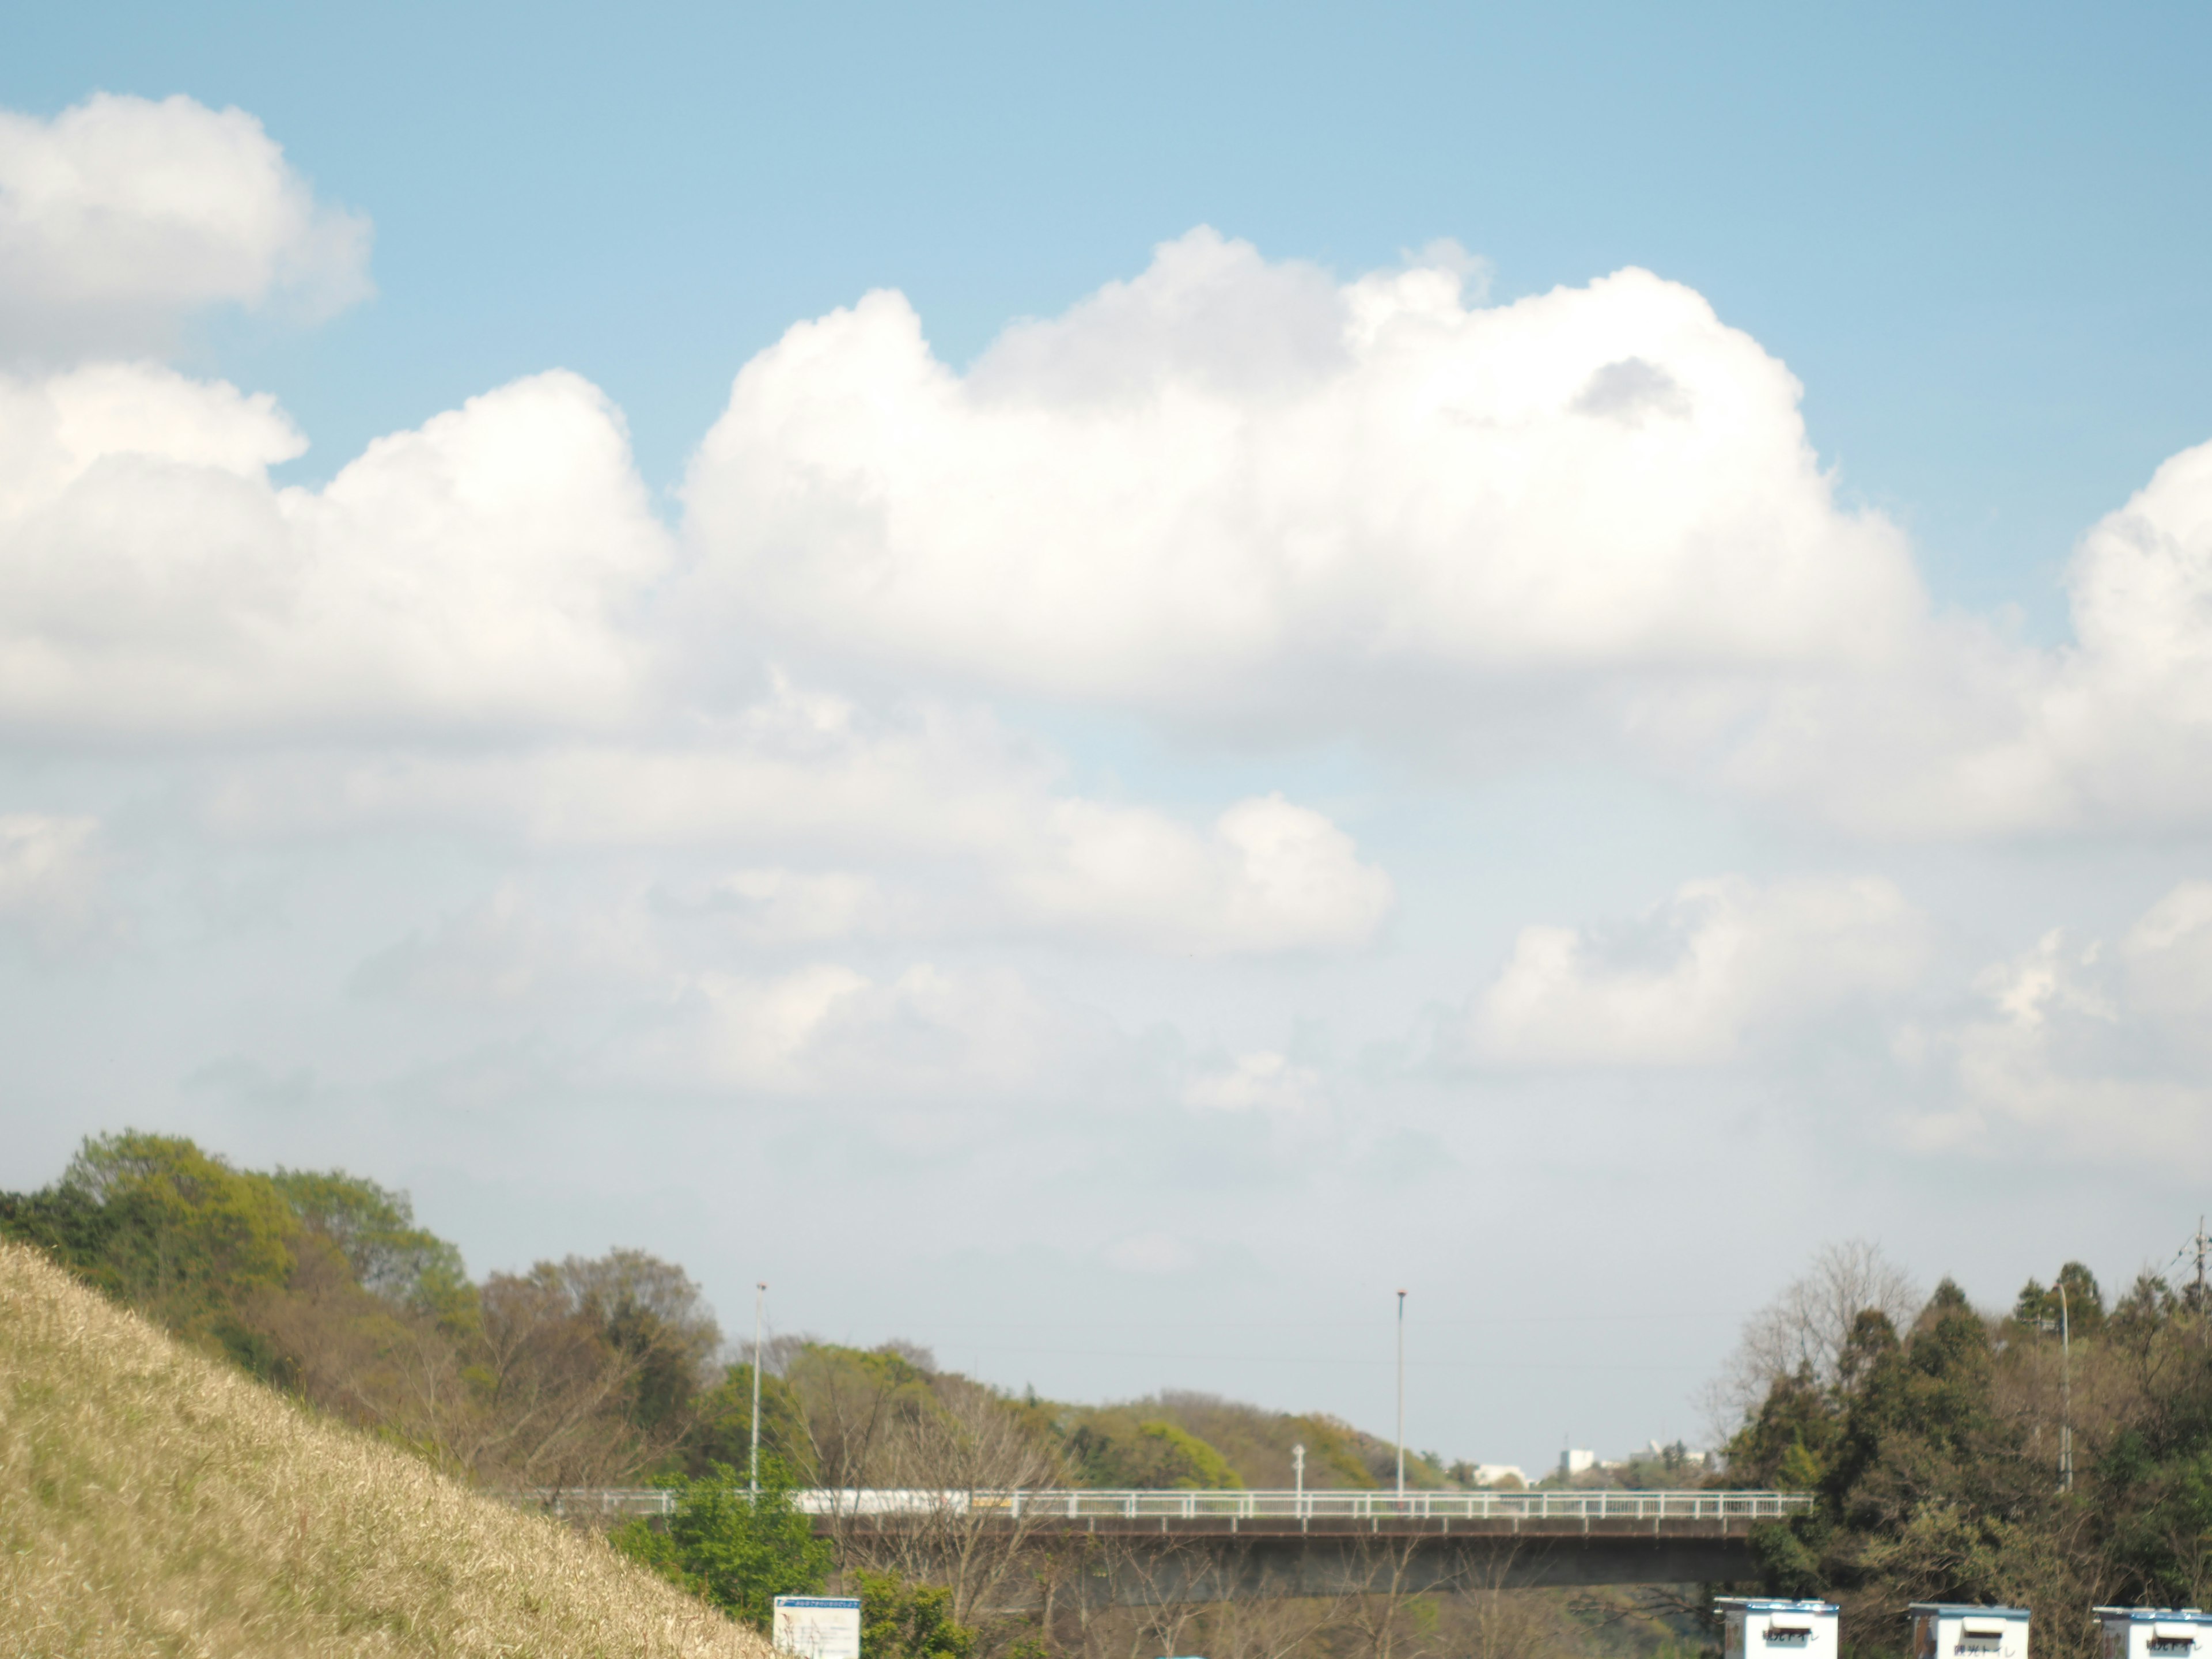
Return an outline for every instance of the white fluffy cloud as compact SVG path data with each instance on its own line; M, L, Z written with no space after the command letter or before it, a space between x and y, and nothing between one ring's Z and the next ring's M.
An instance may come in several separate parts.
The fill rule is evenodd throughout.
M368 293L367 220L319 203L255 118L235 108L216 112L181 95L158 101L101 94L46 120L0 109L0 359L53 361L86 354L129 355L161 347L181 317L209 306L288 304L308 317L325 315Z
M378 440L320 490L272 488L265 470L305 446L272 401L151 366L106 364L0 384L0 722L31 734L178 735L611 726L629 717L653 665L627 615L668 560L667 541L632 465L622 418L588 383L557 371L512 384L410 431Z
M1887 651L1922 605L1901 538L1881 519L1841 512L1807 441L1790 373L1688 289L1636 270L1497 307L1466 304L1456 272L1431 264L1342 283L1200 229L1159 249L1151 269L1052 321L1016 325L963 377L933 356L912 308L890 292L795 329L744 368L689 476L689 528L708 583L756 621L836 656L927 669L994 685L1185 714L1345 714L1345 701L1395 690L1395 713L1461 720L1469 688L1496 674L1863 663Z
M1507 964L1470 1008L1464 1035L1466 1057L1480 1063L1523 1066L1721 1065L1788 1036L1809 1018L1911 987L1923 966L1928 942L1925 922L1892 884L1876 878L1816 878L1757 884L1738 877L1691 882L1635 924L1599 930L1539 926L1522 929Z
M1342 283L1202 230L1160 247L1151 267L1052 319L1015 325L964 374L936 359L906 301L889 292L795 329L745 367L694 462L686 493L705 610L837 662L1141 710L1170 721L1262 719L1302 731L1468 732L1527 710L1534 689L1595 712L1595 730L1745 792L1879 835L1978 836L2212 817L2212 444L2168 459L2141 493L2086 535L2069 578L2076 638L2057 650L2027 647L1991 621L1932 611L1900 535L1880 516L1842 510L1808 444L1790 373L1691 291L1637 270L1498 307L1468 303L1447 261Z
M1733 784L1877 835L1969 836L2200 823L2212 817L2212 443L2170 458L2130 501L2092 528L2077 548L2068 574L2075 639L2057 649L2029 648L1972 617L1923 622L1909 632L1880 674L1798 673L1693 713L1742 724L1750 735L1730 752L1723 770Z
M1923 1146L2115 1157L2145 1153L2197 1157L2212 1149L2212 1089L2204 1080L2212 1055L2212 882L2181 883L2154 904L2112 948L2100 940L2081 945L2052 930L2029 949L1987 968L1976 980L1976 1010L1948 1025L1907 1027L1898 1046L1902 1059L1930 1085L1930 1106L1905 1123L1908 1139Z

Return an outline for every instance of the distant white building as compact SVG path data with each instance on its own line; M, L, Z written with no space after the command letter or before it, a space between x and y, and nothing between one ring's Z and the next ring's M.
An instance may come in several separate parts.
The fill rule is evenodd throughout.
M1599 1460L1595 1450L1587 1449L1569 1449L1562 1450L1559 1466L1559 1474L1568 1477L1591 1470L1598 1466Z
M1477 1486L1488 1487L1510 1483L1524 1488L1531 1483L1520 1466L1484 1463L1474 1466L1474 1482Z

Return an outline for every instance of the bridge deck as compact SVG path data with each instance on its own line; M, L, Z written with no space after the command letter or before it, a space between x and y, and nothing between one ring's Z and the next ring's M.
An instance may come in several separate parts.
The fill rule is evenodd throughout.
M1322 1534L1463 1536L1741 1536L1754 1521L1780 1519L1810 1509L1811 1497L1802 1493L1710 1491L1413 1492L1404 1494L1364 1491L1206 1491L1075 1489L989 1492L813 1488L792 1493L795 1507L814 1517L817 1531L884 1530L951 1521L997 1520L1028 1530L1140 1535L1298 1536ZM674 1495L663 1489L541 1490L506 1494L512 1501L564 1513L665 1514L673 1509Z
M1121 1491L930 1492L847 1489L793 1493L817 1533L866 1548L876 1544L957 1557L990 1535L1015 1550L1053 1553L1072 1543L1094 1565L1081 1574L1079 1595L1102 1604L1140 1605L1371 1593L1386 1563L1388 1581L1407 1592L1480 1583L1498 1588L1741 1581L1755 1571L1748 1540L1753 1525L1805 1511L1809 1494L1727 1492L1320 1492ZM674 1494L653 1488L507 1493L512 1500L569 1514L668 1513Z

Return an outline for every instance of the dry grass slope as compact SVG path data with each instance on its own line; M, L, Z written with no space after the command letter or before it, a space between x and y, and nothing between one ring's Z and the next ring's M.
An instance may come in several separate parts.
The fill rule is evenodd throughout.
M624 1562L600 1543L474 1495L399 1451L319 1420L223 1364L184 1349L28 1250L0 1243L0 1656L206 1656L438 1655L451 1659L660 1656L768 1659L766 1643Z

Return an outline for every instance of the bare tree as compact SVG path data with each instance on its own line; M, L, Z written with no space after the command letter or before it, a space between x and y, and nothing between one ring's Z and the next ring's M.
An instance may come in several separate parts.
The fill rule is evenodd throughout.
M934 1377L928 1409L878 1414L888 1420L873 1442L870 1471L881 1485L934 1498L893 1524L852 1531L854 1563L944 1584L953 1591L953 1618L964 1623L1030 1596L1013 1594L1037 1525L1033 1511L1009 1502L1007 1493L1066 1485L1067 1472L1055 1448L994 1390L962 1377Z
M1425 1545L1433 1546L1433 1540L1410 1534L1400 1537L1378 1536L1362 1540L1355 1559L1353 1592L1345 1599L1342 1625L1352 1633L1366 1659L1414 1659L1432 1650L1437 1628L1432 1597L1460 1589L1473 1570L1465 1556L1455 1557L1455 1565L1439 1572L1419 1559Z
M482 1332L475 1356L481 1409L465 1459L483 1476L524 1486L565 1487L605 1484L635 1472L652 1454L620 1411L641 1365L639 1358L611 1346L553 1276L542 1269L528 1276L492 1275L482 1289Z
M1724 1439L1761 1404L1775 1381L1804 1373L1820 1386L1833 1386L1848 1337L1859 1312L1870 1309L1881 1311L1903 1329L1923 1300L1921 1291L1910 1275L1868 1240L1853 1239L1825 1245L1815 1253L1808 1271L1746 1322L1738 1346L1706 1390L1705 1402L1717 1438Z

